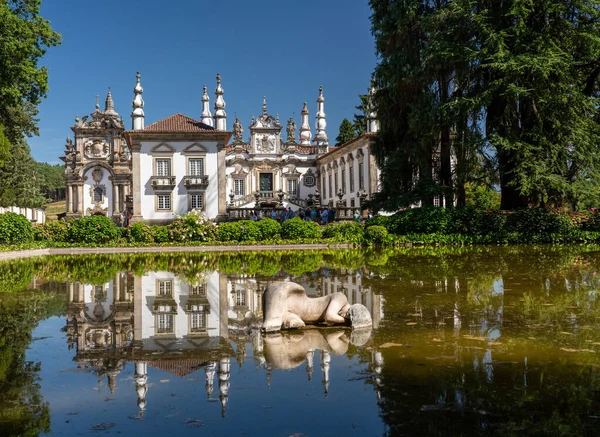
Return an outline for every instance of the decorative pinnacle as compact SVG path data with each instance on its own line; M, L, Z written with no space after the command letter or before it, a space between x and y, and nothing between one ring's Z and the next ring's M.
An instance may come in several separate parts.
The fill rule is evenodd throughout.
M205 83L203 87L203 92L202 101L209 101L209 97L207 93L207 87Z
M108 112L114 112L114 101L113 101L110 89L110 85L108 88L108 92L105 103L105 111Z
M301 113L304 114L308 114L307 103L308 102L304 102L304 105Z
M99 96L97 93L95 97L96 98L96 102L95 107L97 110L100 108L99 101Z
M267 107L266 96L263 96L263 104L262 106L263 114L267 114Z
M322 84L319 88L319 96L317 100L317 102L325 101L324 100L323 93L323 87Z
M140 82L141 80L141 76L140 72L137 72L136 75L136 84L134 88L134 93L142 93L143 91L143 89Z

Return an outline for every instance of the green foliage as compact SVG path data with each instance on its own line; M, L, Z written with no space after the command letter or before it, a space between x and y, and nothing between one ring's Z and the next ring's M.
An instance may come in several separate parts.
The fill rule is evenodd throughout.
M136 242L147 243L154 242L154 229L150 227L147 223L143 222L139 222L130 226L129 230L130 236L131 241Z
M4 161L10 156L10 152L11 146L10 142L4 133L4 127L1 123L0 126L0 168L4 166Z
M477 185L473 183L465 183L466 201L466 206L480 210L494 210L500 208L500 202L501 198L500 193L486 185Z
M234 241L238 242L247 241L260 241L262 238L261 230L257 222L249 220L243 220L241 221L221 223L218 227L217 237L219 241Z
M316 222L308 221L304 221L297 217L296 217L286 221L282 224L281 235L283 239L293 240L300 239L320 238L322 233L320 227Z
M582 224L581 228L584 230L588 231L592 231L596 232L600 231L600 211L598 210L588 211L588 220Z
M50 199L56 199L60 193L65 191L65 181L63 176L64 166L60 164L53 165L43 162L36 162L35 167L37 185L41 193L46 197Z
M200 211L193 210L188 213L178 218L168 226L171 241L182 242L200 242L213 241L216 239L217 231L217 226L207 218L205 214Z
M545 208L538 208L534 209L525 209L519 210L508 216L506 224L506 232L515 232L521 234L529 240L543 239L552 234L564 235L574 230L574 226L571 220L566 216Z
M91 216L86 216L69 223L67 235L68 241L74 243L105 243L117 241L121 236L121 231L109 218L103 215L95 215Z
M400 235L405 235L411 233L433 234L434 233L445 233L447 224L450 220L450 214L446 209L435 207L424 207L420 208L411 208L398 212L391 217L391 232Z
M357 244L361 245L364 241L365 226L356 222L342 222L327 225L323 231L323 238L330 238L337 242L345 242Z
M47 221L46 223L33 226L35 241L65 242L68 241L68 223L63 220L57 220L55 221Z
M353 125L348 119L344 118L341 123L339 129L339 133L336 139L336 146L339 146L348 142L355 138L356 136Z
M33 241L34 235L32 225L26 217L20 214L9 212L0 214L0 244L8 244L25 243Z
M370 226L366 228L365 237L365 241L376 246L380 246L386 243L388 235L387 229L383 226L373 225L375 226Z
M267 240L275 239L280 237L281 228L281 224L277 221L271 218L264 218L257 222L261 233L262 239Z
M392 220L390 216L376 215L367 221L365 225L366 227L375 226L382 226L389 230L389 228L392 224Z
M6 130L5 134L13 144L24 136L30 136L37 133L36 122L37 107L48 92L48 70L44 67L39 67L38 63L45 53L47 48L58 45L60 41L60 35L53 31L48 20L43 19L40 15L40 8L41 0L11 0L0 3L0 71L0 125L4 126Z
M36 208L45 204L46 200L40 191L37 183L36 166L35 161L31 155L29 147L24 141L20 140L12 145L10 152L10 156L5 161L3 167L0 167L0 206L12 206Z
M170 235L169 230L167 226L155 226L152 228L153 238L155 243L166 243L170 241Z

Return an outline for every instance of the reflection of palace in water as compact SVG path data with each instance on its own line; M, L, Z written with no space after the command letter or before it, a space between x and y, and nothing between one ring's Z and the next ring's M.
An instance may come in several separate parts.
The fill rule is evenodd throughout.
M241 365L246 358L246 343L251 341L254 351L254 360L266 370L266 379L269 384L272 369L291 369L306 363L307 378L312 379L314 350L320 350L323 391L328 392L331 354L345 354L350 343L361 346L369 340L371 331L361 332L342 328L314 329L262 336L259 329L262 322L262 296L269 282L283 278L260 278L249 275L224 275L217 272L207 273L192 283L173 273L159 271L137 276L123 271L102 285L68 283L67 332L69 348L76 347L76 360L80 366L93 368L101 381L106 379L110 390L114 392L118 375L129 360L135 363L135 385L141 415L146 407L146 395L149 386L148 365L176 376L184 377L203 368L205 373L205 386L208 399L212 399L216 377L223 414L227 405L230 380L230 359L235 358ZM345 293L350 303L361 303L369 309L376 328L383 315L382 297L372 292L370 288L362 286L360 272L342 271L323 271L317 274L294 279L305 287L309 296L323 296L337 291ZM375 353L372 367L380 369L381 364Z

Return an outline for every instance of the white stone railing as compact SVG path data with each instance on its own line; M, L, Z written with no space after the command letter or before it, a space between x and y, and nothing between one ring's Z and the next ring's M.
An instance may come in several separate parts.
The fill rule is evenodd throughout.
M40 208L35 208L13 207L0 207L0 214L7 212L11 212L23 215L29 220L33 223L45 223L46 219L46 213L44 209Z

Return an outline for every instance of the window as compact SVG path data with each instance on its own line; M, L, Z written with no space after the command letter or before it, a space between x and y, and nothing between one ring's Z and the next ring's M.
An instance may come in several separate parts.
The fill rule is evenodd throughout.
M310 175L306 175L305 177L304 175L304 185L307 186L314 186L315 184L315 180L314 176Z
M325 176L323 176L322 183L322 187L321 187L323 192L322 193L323 198L327 198L327 194L325 190L326 190L326 181Z
M158 292L159 296L172 296L173 281L171 280L158 280Z
M170 176L171 174L171 170L170 166L171 162L170 159L156 159L155 164L156 162L156 176Z
M342 179L341 184L343 194L344 193L346 193L346 170L344 169L342 169L341 174Z
M298 184L298 179L288 179L288 195L291 196L297 196L299 195Z
M354 171L353 166L350 166L349 169L349 181L350 191L351 193L354 192Z
M171 195L169 194L158 194L157 197L157 210L171 210Z
M364 163L361 162L360 161L358 171L359 169L359 189L364 189Z
M243 179L234 179L234 195L236 198L243 197L245 194L245 180Z
M202 284L196 285L191 286L190 293L190 295L198 296L202 297L206 297L206 285L207 284L203 283Z
M332 190L332 176L330 173L328 176L328 196L330 197L334 197L334 194Z
M103 189L100 187L95 187L93 191L93 201L95 202L99 202L99 203L103 202Z
M350 205L351 207L355 207L355 200L353 197L350 201L351 204Z
M202 210L204 206L204 197L203 193L193 193L189 195L190 209L191 210L195 209Z
M201 331L206 329L206 314L202 312L198 313L193 313L190 315L191 319L191 330L192 332L196 332Z
M160 333L173 333L173 322L174 318L172 314L158 314L157 319L158 317L158 324L157 322L158 327L157 332Z
M338 191L338 175L337 171L335 172L334 173L334 186L335 190L333 194L332 192L332 197L336 195Z
M236 293L236 306L245 306L246 304L246 295L245 290L237 290Z
M204 162L203 164L204 159L202 158L190 158L188 162L189 168L189 173L187 173L191 176L203 176L204 174Z

